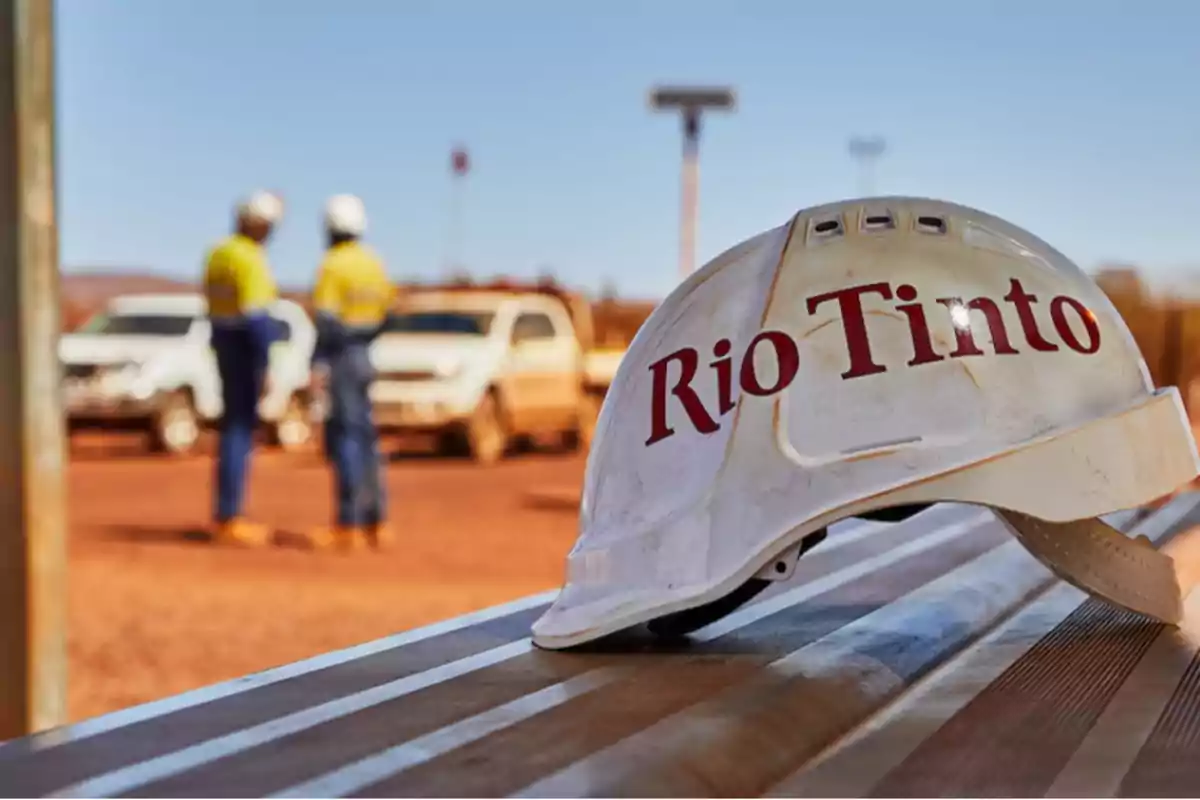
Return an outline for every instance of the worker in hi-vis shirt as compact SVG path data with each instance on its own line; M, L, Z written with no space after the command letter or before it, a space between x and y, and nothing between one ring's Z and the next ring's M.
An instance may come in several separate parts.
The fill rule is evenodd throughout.
M318 337L313 359L313 379L316 392L324 394L329 415L326 426L327 450L335 475L337 512L334 527L316 530L310 541L319 549L353 550L365 545L381 549L391 544L392 536L386 522L386 498L385 477L369 393L374 374L369 355L370 344L385 326L396 290L387 277L382 261L361 240L367 221L363 201L352 195L336 195L327 201L324 218L328 247L318 273L312 300Z
M247 520L243 515L246 478L258 420L258 403L266 387L269 349L277 333L277 323L268 313L278 294L263 246L283 214L282 200L270 193L258 191L237 207L235 232L212 249L207 258L204 283L211 326L211 345L215 355L221 386L223 410L219 430L219 444L216 464L214 516L216 541L245 546L267 545L272 535L267 527Z

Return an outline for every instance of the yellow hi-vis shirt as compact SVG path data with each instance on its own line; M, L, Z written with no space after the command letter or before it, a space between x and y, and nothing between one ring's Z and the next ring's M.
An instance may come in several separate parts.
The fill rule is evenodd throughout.
M277 300L277 288L263 249L258 243L246 236L236 234L224 240L210 251L206 263L204 283L210 318L223 321L235 321L249 313L265 310Z
M319 269L313 296L314 311L330 313L347 327L372 327L383 321L395 298L396 289L387 277L383 263L371 249L358 242L345 242L329 248Z

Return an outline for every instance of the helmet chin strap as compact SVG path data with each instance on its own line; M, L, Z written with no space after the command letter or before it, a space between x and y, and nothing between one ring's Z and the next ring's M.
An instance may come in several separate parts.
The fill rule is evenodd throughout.
M1129 538L1099 519L1089 519L1066 522L1050 522L1013 511L995 509L997 515L1030 553L1065 581L1088 593L1130 610L1141 613L1170 625L1178 625L1182 621L1184 600L1195 586L1200 573L1192 558L1174 558L1169 547L1159 552L1146 540Z

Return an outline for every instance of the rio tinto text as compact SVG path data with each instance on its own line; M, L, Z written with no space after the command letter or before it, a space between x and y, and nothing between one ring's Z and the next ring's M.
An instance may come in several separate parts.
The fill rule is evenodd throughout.
M864 296L895 302L893 308L907 319L912 356L904 365L908 368L950 359L988 355L976 341L966 315L979 311L989 329L992 355L1020 355L1019 343L1007 330L999 303L988 297L969 298L943 297L935 299L935 313L951 314L956 338L954 350L943 354L935 350L925 306L913 285L873 282L808 297L805 304L809 316L835 304L840 315L849 366L840 376L845 381L888 372L888 366L877 362L872 351L863 304ZM700 353L693 347L684 347L649 364L652 380L650 432L647 446L672 436L676 430L668 425L667 414L670 396L676 398L694 430L708 435L721 429L718 419L733 410L734 367L731 340L723 338L714 343L710 365L717 382L717 408L707 409L692 385L700 366ZM1066 295L1056 295L1047 303L1054 336L1039 327L1033 308L1040 298L1026 290L1015 277L1002 299L1015 310L1025 345L1032 351L1051 352L1065 348L1088 356L1100 350L1101 332L1094 316L1080 300ZM796 379L800 364L799 347L792 337L780 331L764 330L751 339L741 356L737 374L738 387L749 396L768 397L784 390ZM754 356L759 347L772 349L777 366L775 379L764 386L755 368ZM674 384L670 386L668 369L673 361L679 368Z

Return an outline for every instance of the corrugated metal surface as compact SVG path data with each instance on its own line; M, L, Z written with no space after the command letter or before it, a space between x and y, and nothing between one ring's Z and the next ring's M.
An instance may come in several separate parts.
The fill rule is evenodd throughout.
M533 650L526 633L550 594L495 609L0 746L0 791L7 795L169 796L1039 796L1188 795L1200 781L1197 644L1189 628L1171 629L1100 603L1055 580L987 512L964 506L939 506L898 525L845 523L801 562L798 576L696 636L691 644L666 648L633 635L593 653L555 653ZM1137 521L1134 527L1160 542L1194 518L1200 495L1185 495Z

